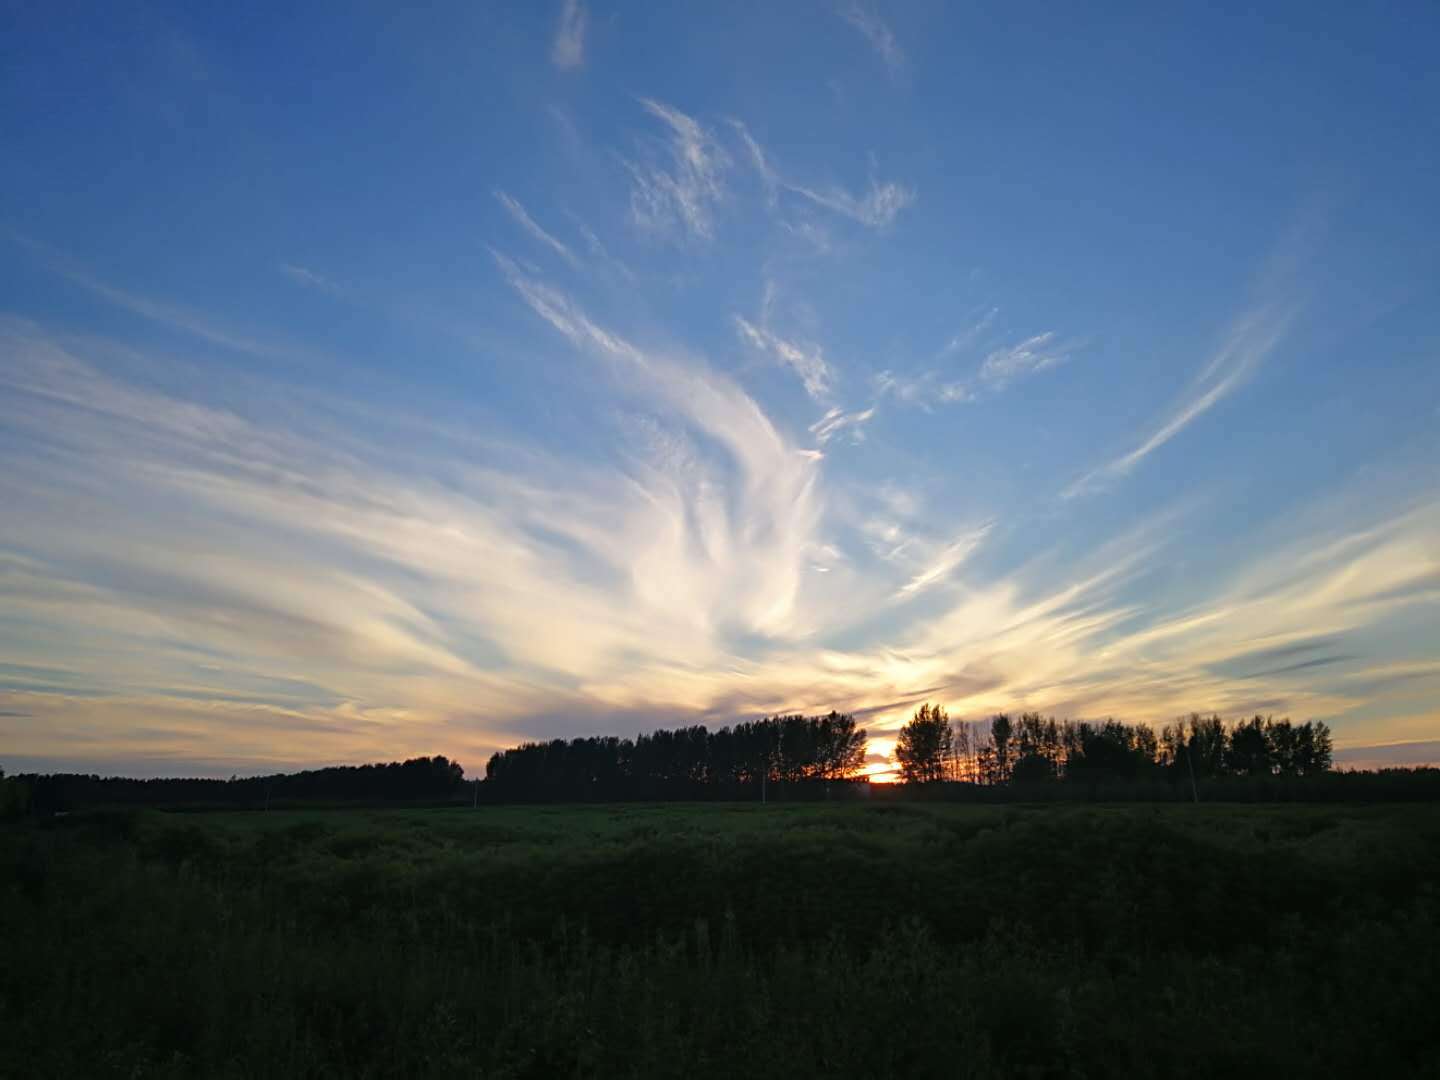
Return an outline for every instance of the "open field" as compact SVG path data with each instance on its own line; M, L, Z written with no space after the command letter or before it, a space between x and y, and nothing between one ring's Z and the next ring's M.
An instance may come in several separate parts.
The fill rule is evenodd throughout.
M1432 1022L1440 977L1440 806L1063 806L634 804L619 806L195 814L91 813L0 829L0 1073L42 1076L473 1075L506 1076L953 1075L1061 1077L1116 1075L1438 1075Z

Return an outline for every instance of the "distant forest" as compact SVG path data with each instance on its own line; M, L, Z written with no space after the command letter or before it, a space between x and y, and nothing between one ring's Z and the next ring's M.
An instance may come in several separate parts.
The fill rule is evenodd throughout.
M139 779L78 774L22 774L6 778L0 769L0 821L30 813L52 813L93 806L141 806L185 808L265 808L296 803L349 804L452 802L465 785L463 767L441 755L385 764L330 767L293 773L228 779L167 778Z
M79 774L24 774L6 777L0 769L0 820L98 806L262 809L292 805L455 804L661 800L949 799L982 801L1079 800L1380 800L1440 798L1440 769L1387 769L1376 772L1334 772L1331 734L1326 724L1255 717L1231 724L1196 714L1160 728L1117 721L1061 721L1035 713L997 714L987 720L952 722L942 707L926 704L898 731L894 756L900 784L872 785L865 775L868 734L850 714L780 715L711 730L697 725L627 737L591 736L530 742L493 754L482 779L467 778L460 764L440 755L384 764L330 767L289 774L218 779L135 779Z

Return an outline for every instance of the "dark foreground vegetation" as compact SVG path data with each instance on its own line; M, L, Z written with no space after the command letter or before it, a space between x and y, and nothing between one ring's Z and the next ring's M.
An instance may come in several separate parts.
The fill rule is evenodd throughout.
M1370 806L974 806L872 803L868 805L519 806L390 811L169 814L130 810L79 812L0 827L0 1074L45 1077L462 1076L531 1077L607 1076L1439 1076L1433 1004L1440 998L1440 810L1433 804Z

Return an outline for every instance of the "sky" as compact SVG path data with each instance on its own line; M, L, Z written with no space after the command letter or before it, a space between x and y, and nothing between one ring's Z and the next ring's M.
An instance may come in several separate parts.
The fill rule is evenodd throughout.
M1027 3L610 4L595 0L405 5L0 4L0 767L211 776L444 752L476 772L491 752L519 741L842 709L869 728L872 769L884 769L897 727L925 700L970 720L1004 709L1161 724L1193 711L1324 720L1349 765L1440 762L1440 9L1433 4L1112 5L1101 12Z

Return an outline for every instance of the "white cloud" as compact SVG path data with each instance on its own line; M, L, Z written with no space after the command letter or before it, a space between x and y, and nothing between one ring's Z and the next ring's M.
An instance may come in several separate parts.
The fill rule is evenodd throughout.
M944 582L981 544L992 528L990 523L962 535L942 550L924 567L899 589L897 596L908 599L931 587Z
M312 288L334 295L339 295L343 290L334 282L316 272L302 266L290 263L280 263L280 271L292 280L301 285Z
M807 393L814 399L822 400L828 397L833 379L833 372L824 357L821 347L812 343L798 343L785 340L737 315L733 317L740 336L753 347L773 356L790 369L800 378Z
M999 307L991 307L971 326L953 336L940 352L941 358L965 351L977 343L981 337L993 325L999 314Z
M973 402L979 400L983 392L999 393L1015 380L1053 368L1067 359L1065 347L1055 342L1055 332L1044 332L1010 346L995 349L989 352L973 379L947 379L939 368L906 375L884 369L873 380L877 393L903 403L927 409L934 405ZM994 320L995 311L991 310L970 330L954 337L940 352L939 359L944 359L973 345Z
M730 122L735 129L746 149L752 164L759 175L766 190L767 202L772 207L776 205L778 198L778 189L782 182L774 168L769 161L763 148L751 134L743 122L732 119Z
M841 17L863 35L893 73L898 73L904 69L906 61L904 53L892 31L876 12L861 4L858 0L851 0L838 10Z
M847 412L838 407L832 407L817 421L808 428L822 446L843 432L849 431L852 442L862 442L864 435L863 426L873 418L876 412L876 406L857 411Z
M1054 331L1037 335L1008 348L991 351L982 365L979 376L982 381L995 388L1002 388L1014 379L1046 370L1063 362L1066 358L1065 352L1054 344Z
M778 192L783 189L799 195L813 203L871 228L882 229L890 226L902 210L914 203L916 196L914 189L893 181L880 182L872 175L868 192L857 195L836 184L823 187L798 183L786 178L743 122L732 119L732 124L746 149L747 155L765 187L768 205L775 207L778 203ZM804 224L791 227L795 231L806 231Z
M631 217L639 225L665 234L677 226L685 233L700 240L711 240L714 230L713 209L726 197L722 177L731 165L729 156L710 131L691 117L668 105L642 97L641 105L668 128L668 166L664 167L653 162L641 163L624 160L632 178Z
M107 302L141 317L235 352L270 358L282 357L295 358L303 356L303 351L288 345L261 340L217 325L208 317L189 308L110 285L52 253L45 253L44 260L52 270Z
M936 404L952 404L976 401L976 392L964 381L942 379L938 371L925 372L918 375L901 375L885 369L875 376L873 382L877 394L883 397L889 397L901 403L927 409Z
M1196 379L1189 394L1168 418L1134 448L1081 476L1064 489L1061 496L1068 499L1098 491L1133 471L1146 457L1169 441L1240 386L1282 340L1296 312L1293 306L1262 304L1243 315L1232 324L1223 343Z
M666 447L652 480L659 482L665 493L652 491L651 500L672 506L666 527L649 533L640 547L648 552L636 565L658 570L646 583L674 601L689 588L711 598L720 610L737 603L743 610L726 619L754 633L783 633L790 627L796 611L804 554L822 513L815 459L788 443L760 408L737 384L703 366L642 349L594 322L564 294L521 273L514 264L497 255L510 282L536 313L579 347L625 362L621 374L678 420L724 450L730 467L739 470L738 511L721 510L716 495L732 486L723 481L723 469L700 464L683 441L651 439L652 446ZM707 536L729 536L724 543L708 542L707 551L726 550L726 574L711 565L694 566L687 552L693 541L685 527L698 514L713 525L722 519L732 522L728 528L711 527Z
M986 576L973 560L984 529L936 539L921 532L928 513L914 492L885 489L874 496L885 519L856 530L889 556L871 562L854 535L830 537L818 461L792 445L737 384L691 357L641 348L600 324L563 293L502 261L519 296L587 355L612 359L631 396L652 403L642 451L611 463L559 447L504 451L441 441L413 460L365 426L335 421L334 392L275 385L251 399L212 365L171 392L100 369L88 343L65 343L27 325L0 324L0 429L12 450L0 478L0 654L6 663L48 667L60 689L0 692L0 738L13 753L180 754L266 761L283 733L284 752L300 762L441 751L472 756L522 737L581 730L538 727L555 715L599 717L595 725L719 722L785 707L871 709L875 731L892 730L922 693L964 718L1008 706L1156 721L1193 709L1337 717L1372 700L1376 681L1410 675L1417 662L1324 676L1331 668L1240 664L1248 655L1279 652L1321 635L1355 635L1404 617L1420 622L1440 605L1440 513L1428 491L1400 511L1340 507L1224 575L1211 597L1189 605L1137 588L1178 522ZM885 609L893 621L852 634L856 621ZM1371 721L1370 741L1401 736ZM225 408L199 397L221 384ZM885 604L925 596L931 607ZM851 644L826 644L839 626Z
M563 0L556 31L551 50L551 60L554 65L563 70L574 69L583 63L588 13L582 0Z
M786 185L793 191L822 206L868 227L878 229L889 227L902 210L914 203L916 196L915 190L894 182L879 182L872 178L868 192L858 196L836 185L822 190L797 184Z
M535 222L520 202L502 190L497 189L494 193L497 199L519 225L536 240L554 252L573 268L579 268L580 262L570 248Z

